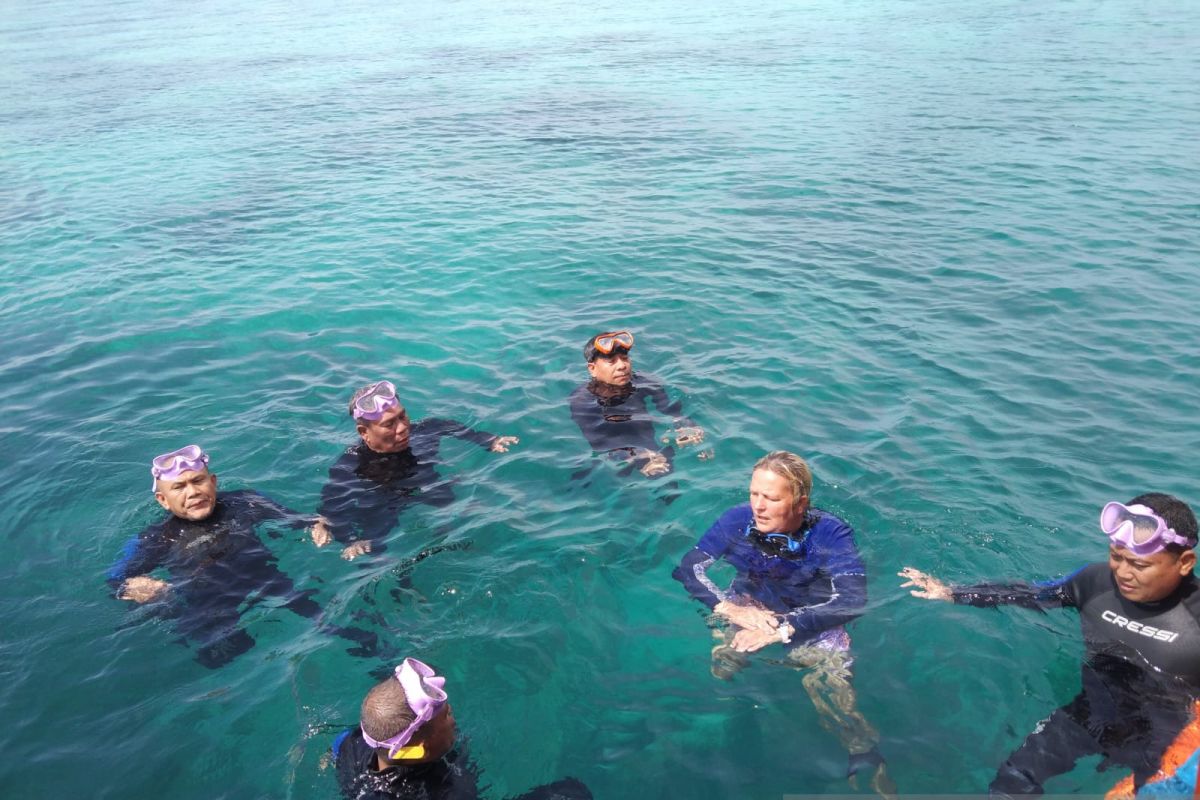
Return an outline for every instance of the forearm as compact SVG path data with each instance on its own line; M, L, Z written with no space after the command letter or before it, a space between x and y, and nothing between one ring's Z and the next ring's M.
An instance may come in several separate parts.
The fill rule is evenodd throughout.
M490 447L499 436L486 431L477 430L457 421L441 418L423 420L420 424L422 432L428 431L440 436L448 436L473 443L485 448Z
M798 606L783 615L783 619L795 629L796 633L804 638L808 638L828 629L849 623L862 614L866 604L866 580L863 574L842 574L830 578L830 596L825 600L815 603Z
M706 569L716 561L715 557L697 548L693 548L683 559L673 572L673 577L684 585L690 595L712 609L719 603L727 599L727 594L717 586L707 574Z
M1062 607L1064 602L1055 585L1046 586L1021 582L1011 583L988 583L951 587L952 599L954 603L981 607L996 607L1000 605L1013 605L1038 610Z

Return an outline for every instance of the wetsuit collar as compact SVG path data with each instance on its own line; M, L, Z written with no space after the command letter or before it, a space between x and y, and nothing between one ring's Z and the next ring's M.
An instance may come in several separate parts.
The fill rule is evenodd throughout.
M589 382L587 387L589 392L595 396L601 403L607 405L621 402L628 398L635 390L634 382L637 376L635 372L628 384L618 385L606 383L593 378Z

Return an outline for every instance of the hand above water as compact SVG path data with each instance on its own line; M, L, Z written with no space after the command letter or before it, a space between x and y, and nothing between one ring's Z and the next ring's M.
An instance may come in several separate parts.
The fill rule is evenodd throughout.
M157 600L163 597L170 588L170 584L163 580L146 576L136 576L126 580L117 596L123 600L128 600L140 603L145 603Z
M953 596L951 588L941 581L912 567L906 567L897 574L902 577L908 581L902 584L901 588L917 587L910 592L914 597L945 601L953 601Z
M519 444L519 438L515 436L507 435L495 437L489 446L490 451L500 453L508 452L509 446Z

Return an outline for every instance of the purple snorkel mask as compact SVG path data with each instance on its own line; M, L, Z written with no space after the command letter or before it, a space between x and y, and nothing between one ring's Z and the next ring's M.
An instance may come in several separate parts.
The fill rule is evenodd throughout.
M192 444L166 454L158 456L153 459L151 468L152 478L152 491L155 491L158 480L171 480L186 472L205 470L209 462L209 456L197 445Z
M382 418L384 413L399 404L394 384L384 379L372 385L360 396L354 400L352 413L353 419L360 420L376 421Z
M1118 502L1108 502L1100 514L1100 526L1113 545L1125 548L1141 558L1161 551L1171 544L1191 546L1191 542L1167 526L1166 522L1151 509L1142 505L1125 505Z
M419 758L424 756L424 746L405 747L419 728L429 722L447 702L448 697L444 689L445 677L436 676L433 669L415 658L406 658L395 670L395 676L402 686L409 705L415 715L413 722L398 734L386 740L375 740L363 728L362 733L365 742L373 748L388 748L388 759L409 758Z

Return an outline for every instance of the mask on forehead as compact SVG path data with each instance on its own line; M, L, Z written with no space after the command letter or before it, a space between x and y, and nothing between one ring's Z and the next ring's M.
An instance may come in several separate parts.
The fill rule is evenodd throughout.
M1105 505L1100 516L1100 527L1113 545L1122 547L1140 557L1152 555L1173 544L1188 547L1193 545L1188 539L1179 535L1159 516L1149 507L1141 505L1126 505L1114 501Z
M171 452L153 458L151 469L152 477L152 491L154 491L158 480L172 480L187 472L206 470L209 462L209 457L198 445L192 444Z

